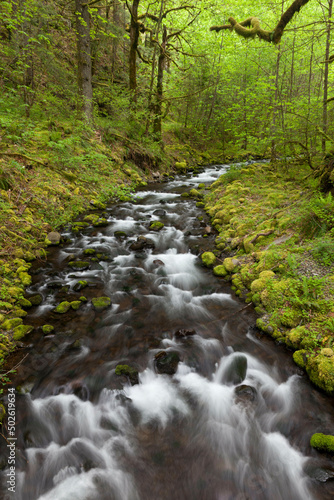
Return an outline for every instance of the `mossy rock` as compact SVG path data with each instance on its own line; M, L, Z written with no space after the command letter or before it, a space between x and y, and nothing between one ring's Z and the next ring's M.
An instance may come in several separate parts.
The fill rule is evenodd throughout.
M18 303L21 307L26 308L31 308L32 306L31 300L30 302L29 300L25 298L20 298L22 299L19 299Z
M314 434L313 434L310 441L310 445L314 448L321 452L330 453L330 454L334 454L334 436L332 435L327 435L320 433L316 433Z
M94 226L94 222L95 224L99 219L99 215L95 214L90 214L84 217L84 221L87 222L92 223Z
M82 271L88 269L90 265L90 263L86 261L71 261L68 263L69 267L70 267L73 269Z
M176 162L175 165L176 170L180 172L186 172L187 168L187 164L184 160L183 162Z
M60 303L54 310L55 313L62 314L67 313L71 307L71 303L67 301L64 301Z
M104 210L106 208L106 204L103 203L95 199L91 199L93 200L90 200L90 203L94 208Z
M98 297L92 299L92 303L95 310L99 312L111 306L111 299L108 297Z
M202 263L207 267L211 267L215 264L216 260L216 256L211 252L205 252L201 255Z
M96 252L96 250L92 248L88 248L86 249L85 249L83 253L85 254L83 255L94 255Z
M302 318L300 312L296 310L291 308L287 308L287 309L281 311L280 314L280 321L282 325L287 327L289 328L293 328L297 327L300 322Z
M38 294L35 295L31 296L30 295L29 299L28 299L33 306L37 306L41 304L43 300L43 299L42 295Z
M164 226L164 224L162 222L157 221L153 222L149 227L149 230L156 231L160 231Z
M132 386L139 383L138 374L138 370L137 370L133 368L128 365L117 365L115 369L115 374L118 376L126 376L129 380Z
M122 231L118 230L120 231L115 231L114 234L115 237L118 238L124 238L128 236L126 232Z
M200 183L198 186L198 189L205 189L205 184L204 183Z
M52 333L54 330L54 326L46 324L42 326L42 328L43 334L47 335Z
M89 300L84 296L82 296L78 299L82 302L86 302Z
M305 326L298 326L294 328L293 328L289 331L287 335L288 343L291 347L297 348L301 346L301 342L303 338L305 338L308 334L308 332Z
M72 309L74 310L78 310L82 304L83 303L79 300L77 301L72 301L70 304Z
M20 325L16 327L15 327L13 331L13 338L16 342L17 341L21 339L31 332L34 328L33 326L29 325Z
M19 287L15 286L11 286L7 288L7 292L9 296L15 299L19 298L23 291L23 289Z
M198 198L202 198L203 196L203 194L194 188L190 190L189 194L191 197Z
M182 198L189 198L190 196L188 192L183 192L181 195Z
M26 317L28 313L22 309L18 308L14 308L12 314L16 317L22 317L20 318Z
M26 287L30 285L32 281L32 277L26 272L20 272L18 275L20 280L24 287Z
M196 202L196 207L200 208L204 208L205 207L205 203L200 201Z
M224 265L218 265L213 268L213 273L217 276L224 277L228 275L228 273Z
M223 262L223 264L228 272L231 273L235 272L236 270L240 265L240 263L238 259L232 258L225 258Z
M20 325L22 325L23 321L22 318L11 318L13 319L8 319L3 322L1 326L1 328L7 331L12 330L16 327Z
M79 291L80 291L86 287L88 286L88 282L85 280L80 280L73 286L73 290L78 292Z
M304 349L300 350L298 350L293 353L293 359L294 361L300 368L305 369L306 363L306 353L309 352Z
M329 357L321 354L316 356L310 356L307 361L306 370L308 374L310 379L314 384L328 393L331 394L334 392L334 356Z
M107 220L108 219L103 218L99 218L97 221L93 222L93 226L96 227L105 227L109 224Z

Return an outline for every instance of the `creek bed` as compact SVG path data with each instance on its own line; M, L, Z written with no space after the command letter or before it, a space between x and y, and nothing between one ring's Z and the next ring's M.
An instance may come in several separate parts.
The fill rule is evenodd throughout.
M15 375L17 414L16 495L7 492L5 468L2 474L4 498L23 500L198 500L263 500L331 499L334 493L334 463L330 458L319 454L308 445L314 432L334 433L334 413L331 399L314 388L294 363L290 354L254 329L256 314L231 292L229 285L201 265L199 253L212 247L215 233L205 235L208 218L193 200L181 196L182 192L217 179L229 166L215 165L198 174L179 176L172 182L150 185L137 192L133 201L111 205L100 214L108 221L105 227L85 227L78 232L64 231L63 236L70 241L58 248L51 248L47 262L34 264L31 270L33 282L26 293L42 295L42 303L34 308L25 320L34 327L19 356L29 353ZM63 301L80 303L80 308L60 314L53 310ZM100 310L91 304L95 297L110 297L111 305ZM149 230L150 223L158 221L165 225L158 231ZM3 440L0 459L4 465L8 451ZM55 330L44 335L41 326L52 325ZM78 268L68 263L80 260L89 264Z

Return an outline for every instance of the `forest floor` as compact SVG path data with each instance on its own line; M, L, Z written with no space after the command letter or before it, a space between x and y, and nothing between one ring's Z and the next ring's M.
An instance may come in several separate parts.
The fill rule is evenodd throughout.
M272 337L280 344L284 344L293 351L293 358L297 365L306 371L312 382L331 395L334 390L334 199L331 194L321 195L317 189L317 184L308 174L306 167L290 164L286 170L284 166L259 163L232 168L211 186L211 191L206 197L206 210L212 218L212 223L219 233L213 255L203 255L202 260L213 269L215 274L231 281L236 294L253 303L258 314L257 326Z

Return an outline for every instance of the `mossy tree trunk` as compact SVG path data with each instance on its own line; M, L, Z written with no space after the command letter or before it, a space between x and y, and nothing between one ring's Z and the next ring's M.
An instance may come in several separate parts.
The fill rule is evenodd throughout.
M129 87L132 92L132 96L133 102L137 102L137 80L136 71L137 53L139 34L138 11L140 0L133 0L132 7L130 12L131 16L130 33L130 41L129 64Z
M162 129L162 112L163 90L163 78L164 70L166 59L167 31L166 25L163 29L162 41L160 45L160 51L158 61L157 87L156 94L155 114L154 123L154 133L156 141L161 141Z
M75 0L75 11L76 27L77 49L78 75L78 85L80 96L82 112L87 122L91 125L93 122L93 100L92 77L91 45L90 30L90 16L88 8L88 4L86 0Z
M328 97L328 86L329 64L330 43L331 39L331 23L333 0L328 0L328 16L326 30L326 41L325 58L325 62L323 86L324 90L323 95L323 122L322 127L324 134L322 138L322 151L324 155L326 152L326 141L325 136L328 130L328 107L327 103Z

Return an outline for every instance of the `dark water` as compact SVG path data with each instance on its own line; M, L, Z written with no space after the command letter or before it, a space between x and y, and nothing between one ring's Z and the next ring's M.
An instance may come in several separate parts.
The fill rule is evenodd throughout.
M196 176L181 177L170 183L150 186L136 195L135 201L111 206L106 211L108 227L83 229L79 234L64 233L71 241L60 248L53 249L47 262L35 264L32 270L34 280L28 294L41 293L43 303L33 310L26 322L37 327L17 356L17 361L29 354L18 370L15 382L22 392L16 395L17 417L16 494L8 493L5 472L3 476L3 497L24 500L149 500L154 499L281 500L330 499L334 493L334 465L330 458L319 454L308 445L313 432L334 433L334 417L332 400L314 389L293 363L290 354L254 330L255 316L251 309L232 295L228 286L201 265L198 254L210 246L215 234L203 238L208 219L193 201L180 197L180 193L203 182L212 182L225 170L225 166L215 166ZM180 360L175 374L158 373L155 357L162 350ZM61 300L77 300L83 295L89 300L77 310L58 316L53 310ZM127 377L114 374L117 364L127 364L139 370L139 384L131 385ZM90 299L98 296L110 296L113 306L101 312L94 311ZM67 264L78 258L91 261L89 269L74 272ZM142 250L131 250L130 246L141 235L154 243ZM148 230L150 221L162 221L166 226L157 233ZM44 336L39 326L53 324L55 333ZM83 278L90 285L77 293L73 288ZM93 256L83 255L86 248L97 250ZM7 449L4 440L1 459L6 460ZM124 231L126 236L115 236L115 231Z

